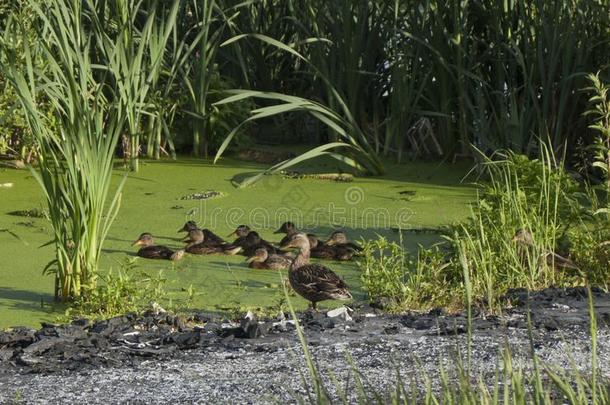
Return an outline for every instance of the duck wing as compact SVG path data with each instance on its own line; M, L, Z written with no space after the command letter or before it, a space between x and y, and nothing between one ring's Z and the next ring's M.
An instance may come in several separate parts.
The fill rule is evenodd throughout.
M347 286L339 276L327 267L316 264L308 264L292 270L289 273L289 280L294 290L307 299L311 301L319 301L327 299L347 299L352 298Z
M347 261L351 260L354 255L357 252L348 245L346 244L344 245L338 245L334 246L334 259L337 260L343 261Z
M311 249L310 253L310 257L316 258L327 259L334 259L335 257L335 253L334 249L330 246L326 245L319 245L318 247Z
M202 255L222 253L225 251L221 246L213 245L209 245L204 242L199 244L198 244L187 247L185 250L188 253Z
M285 256L276 254L270 254L265 262L269 269L285 269L289 267L292 263L291 259Z

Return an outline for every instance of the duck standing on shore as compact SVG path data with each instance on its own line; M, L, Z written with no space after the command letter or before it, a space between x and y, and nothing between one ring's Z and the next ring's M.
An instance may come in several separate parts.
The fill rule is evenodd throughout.
M333 299L340 300L347 300L353 298L347 286L340 277L329 268L319 264L313 264L309 263L310 253L310 245L309 240L305 234L298 233L291 236L289 240L281 246L284 249L296 248L299 250L296 257L290 266L288 275L291 287L300 295L311 302L313 310L317 310L317 302Z

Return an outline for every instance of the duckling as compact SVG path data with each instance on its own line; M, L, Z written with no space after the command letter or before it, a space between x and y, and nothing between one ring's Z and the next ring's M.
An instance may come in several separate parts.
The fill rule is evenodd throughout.
M344 300L352 299L352 296L343 280L329 268L319 264L309 264L310 252L310 245L309 240L305 234L298 233L291 236L288 242L282 245L282 249L296 248L300 250L290 266L288 276L291 287L301 296L310 301L313 309L317 311L317 302L331 299Z
M249 263L249 267L259 269L271 269L276 270L285 269L289 267L292 262L292 259L286 256L278 254L271 254L264 248L258 248L254 253L254 255L245 260Z
M242 248L239 246L231 245L224 243L220 244L214 241L207 240L204 232L200 229L190 230L186 241L187 243L185 250L188 253L201 255L214 254L223 254L236 255Z
M283 223L279 229L274 232L274 234L278 234L283 233L287 235L279 242L280 247L283 243L287 243L291 236L299 232L294 223L289 221ZM321 241L313 234L308 233L307 236L310 240L310 244L321 244Z
M220 244L227 243L223 239L210 230L208 229L199 229L196 223L192 220L186 222L182 228L177 231L180 232L188 232L196 230L201 230L204 234L206 241L212 242L216 244Z
M153 237L150 233L142 233L136 241L131 246L142 246L137 253L138 256L151 259L162 259L176 261L181 259L184 254L184 250L180 250L174 251L164 246L155 245Z

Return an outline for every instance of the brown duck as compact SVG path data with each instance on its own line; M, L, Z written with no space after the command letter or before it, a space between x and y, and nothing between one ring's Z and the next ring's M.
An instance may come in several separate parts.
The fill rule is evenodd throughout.
M511 241L519 244L518 254L524 265L528 265L530 260L528 249L534 249L535 247L534 237L529 230L522 228L516 231ZM578 268L574 262L569 258L564 257L549 249L543 249L541 253L548 266L551 266L557 269L567 269L578 270Z
M249 263L249 267L259 269L269 269L276 270L287 269L291 264L293 259L284 255L276 254L271 254L264 248L258 248L254 253L254 255L245 260Z
M283 223L279 229L274 232L274 234L287 234L282 239L279 244L280 246L285 243L287 243L291 236L297 233L300 233L293 222L288 221ZM323 243L313 234L309 234L308 232L307 236L309 240L312 247L315 245L320 245Z
M291 265L289 271L289 282L293 289L300 295L312 303L312 309L316 310L317 302L333 299L342 300L347 300L352 298L347 286L340 277L329 268L319 264L309 264L310 252L310 247L309 240L305 234L298 233L291 236L289 240L281 246L283 249L296 248L300 250Z
M138 239L131 246L142 246L137 253L138 256L151 259L160 259L176 261L181 259L184 253L184 250L179 250L175 251L165 246L155 245L153 237L150 233L142 233Z
M200 255L215 254L223 254L236 255L242 248L239 246L231 245L224 243L219 243L213 240L211 241L206 239L206 233L199 229L190 230L187 237L185 251L188 253Z
M227 243L223 239L208 229L199 229L195 221L187 221L182 228L179 229L178 232L190 232L196 230L200 230L203 232L205 240L209 242L213 242L215 244L220 244Z
M242 253L247 256L253 256L257 248L265 248L270 253L280 253L280 251L270 243L261 238L259 234L255 231L252 231L247 225L239 225L235 231L228 235L229 236L235 235L238 238L231 244L242 247Z

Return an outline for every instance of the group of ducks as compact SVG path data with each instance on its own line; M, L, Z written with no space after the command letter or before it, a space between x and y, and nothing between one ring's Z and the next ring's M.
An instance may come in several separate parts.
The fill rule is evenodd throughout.
M326 241L319 240L315 235L300 232L292 222L285 222L275 233L286 234L277 246L261 238L257 232L252 230L246 225L240 225L228 237L236 236L235 240L229 243L208 229L200 229L194 221L189 221L177 232L187 232L185 248L176 251L164 246L156 245L151 233L144 233L132 244L140 246L137 256L152 259L179 260L186 253L201 255L218 254L236 255L240 253L246 256L249 267L259 269L289 269L288 278L293 290L311 302L315 310L317 302L330 299L338 299L343 300L352 298L347 286L339 276L326 266L308 262L311 257L325 259L346 261L361 252L361 247L349 241L345 233L341 231L334 231ZM291 249L297 249L296 254L288 253Z

